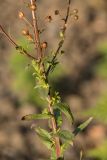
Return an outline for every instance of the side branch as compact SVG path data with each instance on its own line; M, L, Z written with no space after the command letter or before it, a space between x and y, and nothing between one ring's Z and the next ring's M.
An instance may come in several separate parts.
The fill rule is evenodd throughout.
M64 43L64 38L59 42L59 43L57 48L51 61L51 63L48 68L47 71L47 75L48 75L51 69L51 67L54 62L54 61L56 58ZM64 24L62 30L63 38L65 35L67 27L67 23L69 18L70 8L71 0L69 0L68 3L67 11L66 12L66 16L64 20Z
M11 44L12 43L17 50L19 50L20 53L27 56L28 57L32 59L35 59L35 57L34 57L28 53L25 49L17 44L6 32L0 24L0 32L3 33L8 40L8 42L9 40Z

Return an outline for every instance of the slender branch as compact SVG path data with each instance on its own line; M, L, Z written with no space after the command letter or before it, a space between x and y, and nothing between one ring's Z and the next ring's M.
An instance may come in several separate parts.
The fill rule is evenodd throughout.
M50 64L47 70L47 75L48 75L51 69L53 63L56 58L64 43L64 39L63 39L59 42L58 47L55 52ZM67 27L67 23L69 18L70 8L71 0L69 0L68 3L68 5L65 19L64 20L64 24L62 30L63 36L65 36L66 31Z
M41 45L40 40L39 33L37 20L35 10L32 9L32 16L33 22L34 36L35 44L37 51L38 56L37 54L39 60L40 58L41 60L42 54ZM34 1L35 0L30 0L31 4L32 5L36 5Z
M6 32L0 24L0 32L4 34L6 38L11 42L9 43L12 43L17 50L19 50L20 53L27 56L28 57L32 59L35 59L35 57L34 57L28 53L25 49L17 44Z

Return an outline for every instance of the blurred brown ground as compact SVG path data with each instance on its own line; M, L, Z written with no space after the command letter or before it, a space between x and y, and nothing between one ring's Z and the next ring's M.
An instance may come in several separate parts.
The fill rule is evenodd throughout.
M106 39L107 33L107 4L106 0L72 0L72 9L77 8L79 11L79 19L76 23L74 20L71 20L71 24L67 32L66 41L64 46L66 53L61 60L64 66L68 76L63 75L63 77L57 81L56 87L57 85L60 92L65 101L68 102L75 115L79 112L95 104L100 93L107 85L104 81L97 77L93 71L93 69L100 57L96 50L97 43ZM11 79L10 73L8 69L8 58L11 53L11 46L7 40L0 34L0 160L38 160L43 159L49 155L48 151L45 148L39 140L37 136L29 129L30 123L22 123L19 118L23 115L38 111L30 104L25 104L21 107L17 107L18 102L19 100L17 96L12 92L10 87ZM79 160L79 154L80 150L84 150L84 152L89 148L97 146L106 136L105 126L96 122L93 122L92 126L90 126L88 130L79 136L77 138L73 148L70 148L66 153L66 159L75 160ZM18 20L17 15L18 11L23 9L25 10L22 0L17 1L13 0L5 0L0 2L0 24L2 24L9 34L17 39L20 35L21 28L23 27L20 20ZM57 1L57 0L52 1L48 0L38 2L40 3L39 13L40 12L42 18L40 20L43 24L44 27L44 19L47 15L51 15L55 9L59 9L64 16L66 1L62 0ZM57 35L58 20L57 18L54 24L47 25L47 29L48 28L44 34L46 36L46 40L50 42L50 46L56 46L57 40L56 41ZM76 117L75 126L84 119L81 117ZM70 126L64 121L65 128L70 128ZM27 12L29 19L31 13ZM89 158L85 157L85 160L90 160Z

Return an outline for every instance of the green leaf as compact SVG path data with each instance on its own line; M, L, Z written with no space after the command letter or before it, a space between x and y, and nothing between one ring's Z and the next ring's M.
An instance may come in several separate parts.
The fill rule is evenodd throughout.
M42 114L44 113L40 114L28 114L30 115L23 116L21 120L30 120L43 119L48 119L52 117L53 116L49 113L45 114L47 113Z
M57 131L59 132L57 133L59 137L65 140L66 141L72 141L74 138L74 136L70 131L66 130L59 130L61 131Z
M56 160L57 158L56 154L56 150L54 146L51 151L51 160Z
M58 127L61 127L62 123L62 118L61 111L58 109L54 109L54 114L56 122Z
M57 104L53 107L57 108L66 115L67 118L73 123L74 122L74 118L72 113L68 105L63 103L59 103Z
M73 133L76 137L76 135L87 127L91 121L92 121L93 117L90 117L90 118L80 125L73 131Z
M73 141L72 143L69 143L69 141L66 141L66 142L62 144L61 149L61 154L63 155L66 150L67 150L70 145L73 145Z
M38 135L42 140L44 144L44 146L45 144L47 148L51 150L53 145L54 145L53 139L52 138L51 133L50 133L47 131L39 127L40 128L35 129L35 130Z

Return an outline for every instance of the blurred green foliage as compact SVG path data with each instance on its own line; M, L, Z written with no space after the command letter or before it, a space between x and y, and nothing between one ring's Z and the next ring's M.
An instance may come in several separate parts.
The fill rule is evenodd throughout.
M95 160L107 160L107 139L103 144L102 142L102 146L101 144L98 148L93 149L88 152L88 156L95 158L97 159Z
M97 49L99 53L100 53L102 58L101 58L100 62L97 66L96 69L96 73L103 78L107 78L107 41L103 41L105 42L102 42L99 44Z
M88 115L89 117L89 115L93 117L95 118L93 119L97 119L103 123L106 123L107 125L107 93L105 93L102 95L101 96L98 101L96 105L97 106L92 107L89 109L85 111L85 115Z
M94 119L96 119L101 122L105 124L107 124L107 91L105 88L103 92L100 96L96 104L96 106L92 107L84 112L84 114L89 116L90 115L94 117ZM98 51L101 55L102 58L101 59L100 64L99 62L96 68L96 74L105 81L107 80L107 41L106 41L102 43L98 46ZM88 155L91 157L95 158L99 160L107 160L107 139L97 148L93 149L89 151L88 150Z
M92 116L100 121L104 122L102 123L107 123L107 91L105 88L103 92L100 96L96 104L96 106L92 107L85 111L85 115L90 115ZM99 43L98 50L98 51L102 56L100 63L98 63L98 65L96 67L96 74L101 78L103 79L104 77L104 80L107 80L107 41L104 42L100 44Z
M37 93L41 91L39 90L34 88L36 84L35 79L32 74L33 74L34 70L32 66L28 65L30 64L30 60L25 56L17 53L19 52L15 50L13 50L9 60L9 67L12 73L13 73L13 77L11 85L11 87L15 94L17 94L22 103L27 102L32 103L37 106L42 107L47 104L38 96L39 94ZM58 79L64 72L60 65L58 65L54 71L50 76L51 83L52 83ZM23 46L27 51L32 53L33 44L29 44L28 40L24 39L26 38L22 38L20 39L19 40L19 45Z

